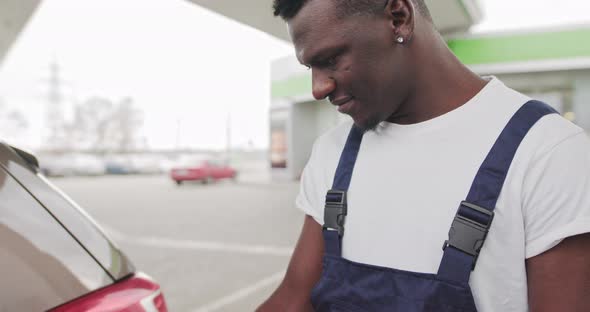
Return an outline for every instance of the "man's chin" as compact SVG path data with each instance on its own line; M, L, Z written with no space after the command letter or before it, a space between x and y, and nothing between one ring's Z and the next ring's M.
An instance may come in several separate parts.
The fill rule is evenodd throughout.
M372 117L361 119L352 117L354 122L355 126L359 128L364 132L372 131L376 130L377 127L383 120L377 116L372 116Z

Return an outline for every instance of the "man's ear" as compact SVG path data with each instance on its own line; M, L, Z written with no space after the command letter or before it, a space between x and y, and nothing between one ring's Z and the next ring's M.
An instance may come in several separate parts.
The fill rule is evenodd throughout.
M414 31L416 13L414 5L412 0L389 0L386 5L385 12L390 21L390 26L392 31L393 41L400 43L408 42L412 38Z

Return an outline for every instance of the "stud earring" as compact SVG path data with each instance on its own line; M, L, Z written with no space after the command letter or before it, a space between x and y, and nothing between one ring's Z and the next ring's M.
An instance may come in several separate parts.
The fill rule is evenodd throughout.
M396 41L400 44L404 43L404 38L400 36L401 37L397 37Z

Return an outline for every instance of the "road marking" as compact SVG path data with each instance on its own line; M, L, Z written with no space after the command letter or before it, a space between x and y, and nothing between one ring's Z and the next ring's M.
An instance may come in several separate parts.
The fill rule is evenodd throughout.
M180 240L152 237L132 237L111 228L102 226L116 242L121 242L138 245L161 248L181 249L188 250L211 251L237 253L253 254L258 255L285 256L291 256L293 249L291 248L274 246L260 245L235 244L229 243L205 241Z
M284 277L285 271L281 271L270 276L254 284L247 287L242 288L235 292L210 303L204 305L192 311L193 312L213 312L233 303L248 297L259 290L272 285L276 283L281 281Z

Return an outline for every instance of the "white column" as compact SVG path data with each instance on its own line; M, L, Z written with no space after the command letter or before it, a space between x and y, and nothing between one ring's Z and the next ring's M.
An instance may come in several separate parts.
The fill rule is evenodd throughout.
M575 123L590 132L590 76L584 75L586 76L580 76L575 79L574 83L573 98L572 96L573 111L575 114Z

